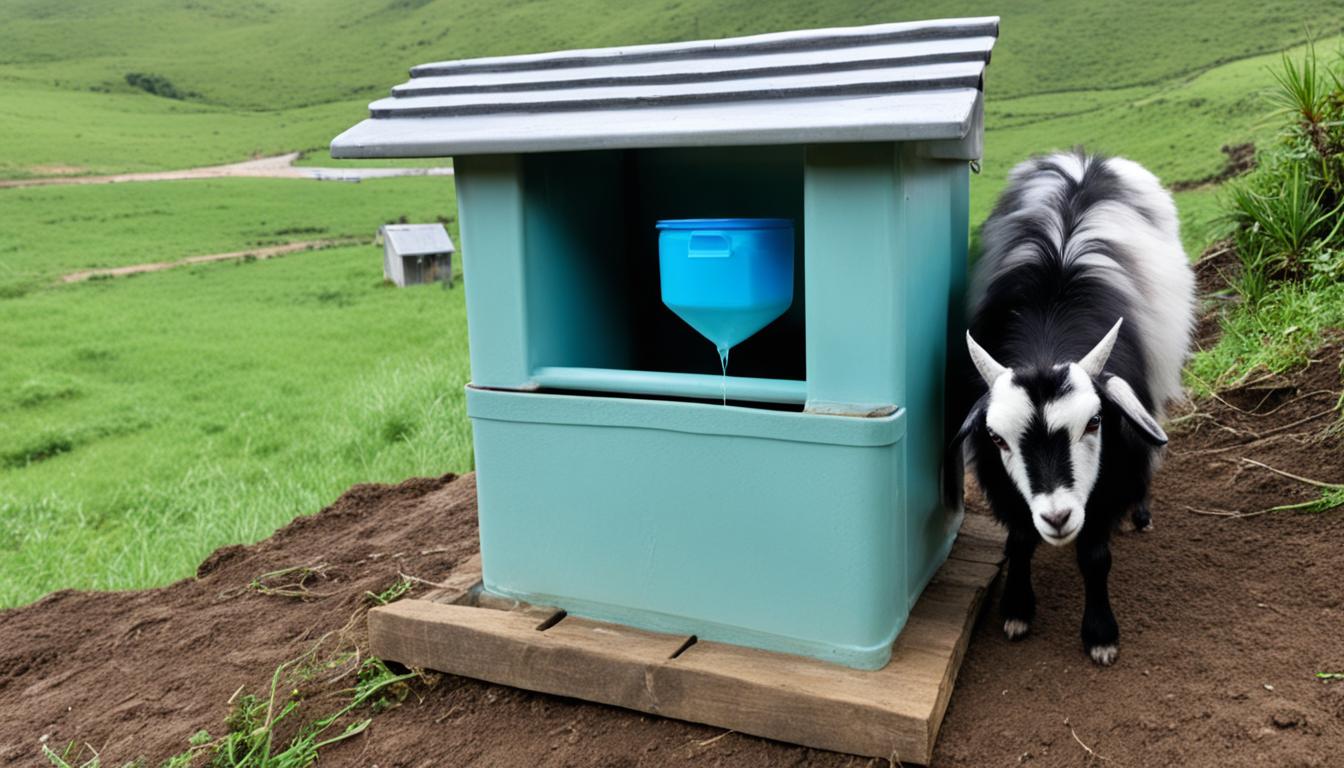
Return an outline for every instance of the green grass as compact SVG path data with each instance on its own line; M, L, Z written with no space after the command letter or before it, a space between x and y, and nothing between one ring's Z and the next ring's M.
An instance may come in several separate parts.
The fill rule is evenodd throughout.
M1322 342L1327 331L1344 328L1344 282L1321 288L1313 288L1298 284L1283 285L1270 290L1255 307L1237 307L1225 313L1223 323L1223 336L1217 345L1196 355L1190 365L1187 383L1196 394L1205 394L1242 383L1252 376L1267 372L1280 373L1306 363Z
M131 0L111 6L91 0L53 5L42 0L6 0L0 59L12 77L74 88L100 87L130 92L125 73L142 71L168 78L178 90L200 93L200 100L245 109L276 109L380 96L413 63L502 53L717 37L787 29L985 14L985 6L954 0L924 0L920 3L782 0L765 5L745 0L666 0L631 3L618 0L568 0L564 4L483 0L394 0L380 4L349 0L299 0L270 4L207 0L186 4L163 0ZM1118 5L1071 5L1043 0L1026 0L998 10L1004 15L1003 42L996 51L995 90L1006 96L1155 83L1192 74L1215 64L1277 49L1304 37L1308 24L1320 34L1339 32L1338 5L1326 0L1299 0L1270 6L1248 0L1229 0L1205 9L1147 0Z
M0 190L0 296L14 297L50 284L66 273L85 268L118 266L179 259L187 256L246 249L290 242L353 238L372 240L379 225L405 217L412 221L449 220L450 235L457 238L455 201L452 182L439 176L347 182L282 179L223 179L104 185L79 185Z
M267 261L211 264L132 278L89 282L0 301L0 359L19 362L0 367L0 606L28 602L56 586L98 589L132 588L164 583L191 573L202 558L219 545L259 540L297 515L315 512L354 483L471 469L472 463L462 388L468 378L465 340L447 329L464 329L463 292L430 285L401 290L382 285L377 248L366 246L307 252Z
M1344 178L1344 55L1335 54L1321 61L1315 48L1286 53L1272 71L1281 135L1260 154L1260 164L1253 173L1228 185L1220 200L1233 234L1229 242L1240 263L1229 281L1240 301L1224 314L1224 333L1217 346L1196 356L1189 370L1195 390L1203 392L1243 382L1249 377L1265 372L1277 373L1305 362L1327 331L1344 329Z
M53 87L48 83L0 78L0 121L5 127L5 139L0 149L0 178L38 177L72 173L81 175L162 170L222 164L309 147L323 147L347 123L352 124L362 116L358 104L334 103L275 111L242 111L226 106L177 101L138 93L101 93Z
M982 178L973 191L972 221L984 218L1010 167L1029 154L1081 144L1091 150L1124 155L1147 166L1165 182L1200 180L1221 171L1225 161L1220 147L1253 140L1257 145L1271 144L1282 129L1279 121L1270 118L1274 83L1268 71L1281 60L1277 53L1232 62L1185 77L1147 87L1080 93L1037 95L1014 99L997 94L992 76L988 86L986 156ZM1214 209L1200 193L1178 195L1178 202L1194 199L1201 213L1212 213ZM1342 37L1319 41L1321 50L1331 50L1344 43ZM1198 222L1182 210L1184 223L1207 229L1209 219ZM1292 48L1291 55L1300 55L1305 47ZM1000 64L996 55L990 74Z
M363 733L371 725L373 716L399 706L411 692L412 681L421 676L416 672L395 673L380 658L364 656L341 631L325 635L303 653L276 666L262 695L247 693L239 696L225 719L223 734L216 738L205 728L189 737L186 749L159 763L160 768L187 768L207 764L219 768L307 768L317 762L323 749ZM54 768L101 768L101 758L91 745L70 741L59 752L44 744L41 753ZM124 764L123 768L145 768L143 759ZM349 688L333 688L340 680L350 680ZM362 617L362 608L350 619L352 624ZM276 733L282 730L290 734L287 741ZM382 604L404 595L405 589Z
M218 768L306 768L317 762L320 750L361 733L373 722L361 709L366 708L375 714L399 702L409 691L406 684L418 675L414 672L395 674L378 658L370 658L361 663L353 652L340 653L335 658L319 659L314 651L280 665L273 674L268 692L264 698L248 694L241 697L226 721L227 734L212 742L207 731L193 738L188 750L170 759L168 765L190 766L199 756L210 755ZM324 715L315 715L303 711L303 691L315 676L352 663L359 664L356 682L352 688L340 692L339 707ZM285 720L301 720L298 730L287 742L277 743L276 731Z
M364 115L366 102L384 95L414 64L443 59L551 49L714 37L788 29L985 13L984 6L950 0L924 0L918 3L784 0L763 5L745 0L669 0L635 3L612 0L567 0L564 4L483 0L395 0L378 6L352 0L301 0L272 4L207 0L186 4L163 0L130 0L112 5L86 0L55 5L43 0L0 0L0 117L8 130L0 155L0 176L41 175L40 166L67 165L98 172L206 165L292 149L317 148ZM1002 35L989 76L990 109L1009 108L1016 121L1034 116L1075 114L1091 105L1136 102L1224 63L1271 52L1304 39L1309 25L1319 36L1339 33L1338 6L1327 0L1296 0L1271 6L1251 0L1226 0L1210 11L1155 0L1079 6L1036 0L1003 7ZM1170 127L1203 133L1202 120L1157 125L1133 115L1109 135L1137 134L1134 144L1165 160ZM198 94L186 101L151 95L125 82L132 71L164 77L178 91ZM1236 126L1237 120L1218 113L1216 122Z
M0 607L25 602L55 587L133 588L179 579L216 545L257 540L296 515L316 511L352 483L468 469L472 458L460 394L467 372L462 293L430 287L399 291L380 287L376 248L343 247L251 263L211 265L69 286L55 284L61 273L307 240L371 236L379 222L456 216L448 179L400 179L354 184L235 179L212 181L0 190L0 470ZM129 0L117 4L0 0L0 177L188 168L304 149L304 165L335 165L324 147L415 64L438 59L583 46L711 37L793 28L984 13L973 4L933 0L916 3L670 0L635 4L588 0L546 3L427 0L288 2ZM1074 7L1037 0L1005 6L1002 34L988 77L986 160L972 187L972 222L982 221L1009 168L1028 154L1079 144L1135 158L1169 181L1203 179L1223 167L1222 143L1271 142L1280 125L1265 118L1277 48L1339 31L1335 3L1299 1L1275 6L1232 0L1209 12L1156 2ZM1284 367L1301 360L1338 317L1344 295L1282 289L1250 312L1229 317L1229 340L1194 363L1201 380L1229 383L1253 366ZM1221 191L1198 189L1177 194L1186 248L1192 255L1227 230ZM144 73L186 99L151 95L125 81L128 72ZM441 161L409 160L366 164L426 165Z
M1193 260L1198 258L1210 244L1223 237L1228 233L1230 226L1221 206L1220 189L1213 187L1174 193L1180 219L1182 240L1187 255Z

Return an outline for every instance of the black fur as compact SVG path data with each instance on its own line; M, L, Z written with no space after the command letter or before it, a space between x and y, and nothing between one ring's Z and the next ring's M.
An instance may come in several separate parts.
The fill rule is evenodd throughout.
M1046 158L1038 159L1029 174L1056 174L1066 183L1050 205L1064 228L1061 249L1056 247L1051 216L1002 218L1024 204L1024 191L1016 185L1000 198L987 226L1004 227L1013 248L1028 244L1034 257L995 277L970 324L971 335L995 360L1013 369L1016 382L1024 387L1039 410L1024 442L1038 453L1028 461L1033 489L1048 491L1072 479L1067 437L1047 434L1039 407L1059 394L1068 383L1058 364L1078 361L1102 339L1117 320L1130 314L1129 299L1089 266L1063 262L1062 246L1067 246L1082 215L1100 201L1116 201L1129 205L1151 220L1153 215L1133 202L1118 178L1096 157L1089 162L1080 181ZM1085 583L1086 600L1081 631L1086 650L1116 645L1120 633L1109 603L1107 580L1111 561L1109 537L1130 508L1147 523L1147 496L1156 453L1153 437L1138 429L1106 395L1105 380L1112 375L1124 378L1150 413L1153 406L1141 340L1131 324L1122 326L1102 376L1093 382L1102 400L1102 442L1099 477L1087 501L1084 525L1076 540L1078 564ZM964 439L980 484L996 516L1008 529L1008 572L1001 607L1004 618L1030 623L1036 611L1030 579L1030 562L1040 538L1026 502L1004 468L985 426L986 386L972 371L968 377L967 416L951 448L958 452ZM1092 241L1086 250L1108 255L1124 268L1133 257L1117 244Z

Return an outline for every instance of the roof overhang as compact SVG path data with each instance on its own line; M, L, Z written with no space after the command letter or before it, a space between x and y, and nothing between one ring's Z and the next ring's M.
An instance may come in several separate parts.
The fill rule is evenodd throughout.
M722 40L499 57L424 65L413 70L411 81L394 89L391 97L370 104L371 116L332 141L331 154L339 158L429 157L480 154L669 147L895 141L937 142L933 156L978 158L981 146L983 73L997 34L997 17L793 32Z

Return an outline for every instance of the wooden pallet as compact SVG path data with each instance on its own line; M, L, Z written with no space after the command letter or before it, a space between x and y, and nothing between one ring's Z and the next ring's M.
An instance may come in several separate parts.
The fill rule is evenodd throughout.
M834 751L927 764L979 609L1002 564L1002 532L988 518L968 516L950 557L926 589L894 645L891 661L880 671L860 671L812 659L651 632L569 616L558 609L496 598L480 593L479 559L456 570L444 589L369 611L369 628L373 654L410 666L441 671L531 690L577 698Z

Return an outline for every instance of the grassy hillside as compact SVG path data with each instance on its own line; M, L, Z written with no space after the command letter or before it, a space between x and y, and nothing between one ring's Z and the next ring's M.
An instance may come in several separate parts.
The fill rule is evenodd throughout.
M38 187L0 191L6 215L0 218L0 297L15 297L47 286L61 275L82 268L114 267L293 242L348 238L371 239L378 226L404 217L414 221L447 220L456 239L455 204L450 181L428 177L350 183L279 179L227 179L108 185Z
M294 148L318 146L332 137L340 125L358 116L356 105L348 102L274 111L246 111L224 106L169 99L124 89L110 94L12 78L12 70L0 64L0 121L5 124L6 137L0 148L0 178L44 177L54 175L152 171L220 164L257 156L281 154Z
M0 116L14 134L0 148L0 175L40 175L45 165L92 171L178 167L237 159L252 153L322 147L329 138L362 116L364 104L404 78L408 66L426 61L513 52L723 36L795 28L988 13L983 3L924 0L917 2L749 2L742 0L507 2L491 0L392 0L383 6L349 0L194 0L130 0L114 4L85 0L54 4L42 0L0 1ZM1033 1L996 8L1005 17L988 87L994 100L1037 97L1012 106L991 101L991 124L1008 127L1046 115L1083 114L1100 105L1139 101L1219 64L1283 48L1305 37L1308 24L1318 35L1339 32L1344 3L1305 0L1269 5L1249 0L1222 1L1210 12L1187 5L1145 0L1120 5ZM125 81L131 73L159 76L187 98L178 100L149 95ZM1230 128L1245 127L1239 115L1221 115Z
M302 240L370 236L381 222L455 217L451 180L421 178L348 183L236 180L0 190L0 473L0 607L22 603L56 587L136 587L187 576L204 554L220 544L257 539L295 515L316 510L351 483L470 469L471 455L460 390L467 377L462 293L430 286L402 291L382 288L373 247L337 248L257 262L212 265L75 285L58 285L59 275L81 268L132 264ZM673 0L657 3L392 0L382 6L345 0L125 0L119 3L0 0L0 178L164 169L237 161L257 154L312 149L307 162L330 163L324 145L418 62L487 54L730 35L793 28L986 13L983 4L929 1L897 3ZM1269 52L1304 39L1307 30L1336 35L1344 4L1296 0L1275 6L1236 0L1194 9L1146 0L1121 6L1035 1L1005 5L1001 40L989 71L986 162L973 183L973 223L982 220L1010 165L1033 152L1079 144L1136 158L1170 181L1202 179L1221 169L1223 143L1270 140L1278 128L1266 119ZM1197 252L1219 226L1217 189L1178 193L1188 249Z
M57 586L128 588L180 579L209 551L224 544L259 539L290 518L319 509L351 484L471 469L469 428L461 412L467 375L464 329L463 291L430 286L405 290L383 287L372 246L313 251L271 261L204 265L133 278L89 282L0 302L0 359L19 363L0 367L0 607L26 602Z
M718 37L797 28L863 24L907 19L1000 14L1004 17L1002 45L995 51L994 90L1008 96L1152 84L1196 73L1219 63L1275 50L1303 37L1308 25L1322 35L1338 30L1340 3L1314 0L1269 4L1247 0L1228 0L1207 8L1150 0L1115 5L1033 0L999 6L952 0L894 2L782 0L766 4L744 0L679 0L631 3L620 0L568 0L564 2L473 0L392 0L383 4L343 0L193 0L130 0L112 5L91 0L73 0L55 5L44 0L7 0L0 4L7 22L0 34L0 61L12 77L64 89L127 88L121 79L126 72L155 73L210 104L253 110L287 109L378 95L412 63L513 52Z

